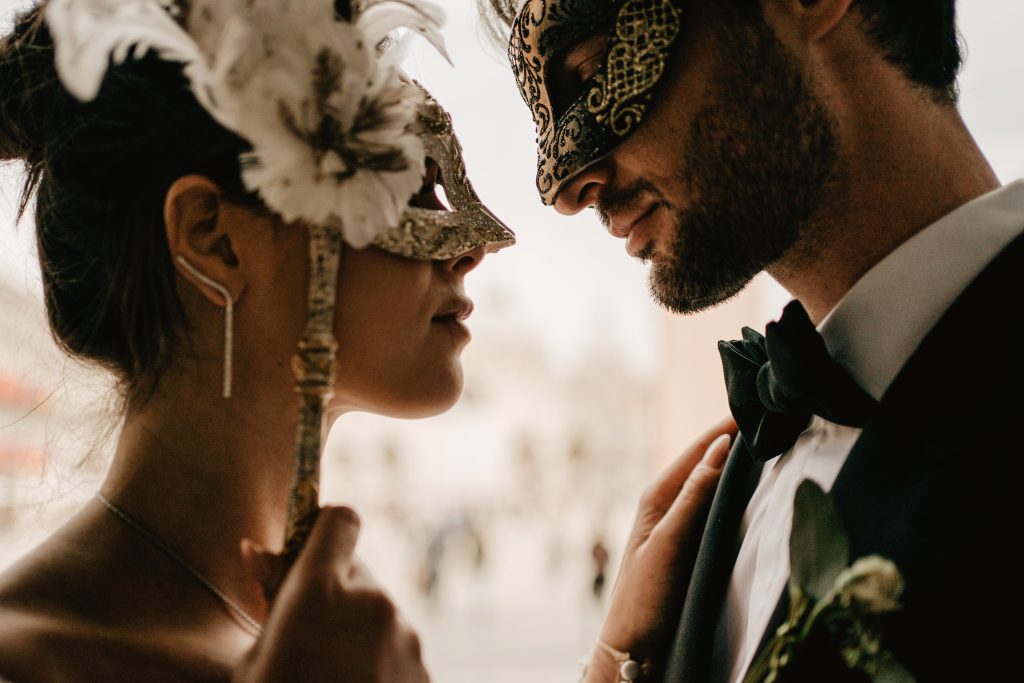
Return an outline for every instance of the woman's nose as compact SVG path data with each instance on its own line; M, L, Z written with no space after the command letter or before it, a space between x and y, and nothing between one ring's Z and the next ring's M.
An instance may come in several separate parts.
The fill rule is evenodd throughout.
M465 276L469 272L478 266L484 258L487 252L487 245L480 245L470 250L441 262L445 270L461 276Z

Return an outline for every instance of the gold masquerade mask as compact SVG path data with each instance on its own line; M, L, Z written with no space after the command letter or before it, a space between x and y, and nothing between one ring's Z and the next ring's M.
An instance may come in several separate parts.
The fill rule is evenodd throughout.
M621 2L602 2L598 0L528 0L513 26L509 49L509 57L520 92L531 109L537 130L538 158L537 186L543 202L550 205L562 187L583 169L607 155L639 125L651 106L672 49L680 33L680 0L625 0ZM552 64L584 39L607 32L609 38L602 66L598 73L583 85L582 92L559 112L553 103L560 100L552 90L553 74L548 72Z
M449 115L431 95L420 86L425 98L419 117L420 135L426 155L438 164L438 184L442 187L451 206L451 210L436 210L410 206L405 211L398 226L379 235L374 241L374 245L393 254L419 260L448 259L485 244L490 253L515 243L515 234L496 218L480 201L467 177L461 146L454 132Z

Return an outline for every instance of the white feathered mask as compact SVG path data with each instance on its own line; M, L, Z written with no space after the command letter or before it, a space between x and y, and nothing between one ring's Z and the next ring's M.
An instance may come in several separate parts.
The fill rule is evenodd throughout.
M152 51L167 61L181 62L198 102L222 125L248 141L253 149L239 161L244 184L287 222L302 220L341 229L344 241L357 248L365 247L384 232L397 226L411 198L423 184L425 148L417 130L418 115L425 102L422 91L402 76L398 66L403 50L378 51L379 44L393 31L402 27L425 37L447 58L440 30L444 15L437 6L418 0L366 0L353 6L351 21L339 20L331 0L195 0L177 5L161 0L51 0L45 14L55 44L57 71L66 89L83 102L95 99L110 63L119 64Z

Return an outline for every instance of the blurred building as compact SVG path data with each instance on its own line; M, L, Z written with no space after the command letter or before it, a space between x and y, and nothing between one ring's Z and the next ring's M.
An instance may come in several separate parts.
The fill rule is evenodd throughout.
M717 346L718 340L740 339L742 327L747 326L763 332L765 324L778 316L784 303L788 298L784 290L766 276L762 274L738 296L725 304L697 315L682 316L663 313L660 320L661 338L657 408L657 452L660 465L668 463L696 438L714 424L729 414L722 367Z
M91 492L105 464L105 434L109 433L113 416L104 397L110 385L99 375L71 361L59 350L47 331L40 294L13 285L9 280L0 277L0 568L7 565L66 519Z
M46 344L39 344L38 333L41 329L37 306L33 307L26 296L0 280L0 367L0 534L12 528L24 483L28 480L38 480L44 469L43 437L48 410L44 380L31 369L48 365L45 355ZM26 349L35 350L27 354Z
M582 346L574 363L557 367L498 292L482 297L471 323L474 340L464 353L466 384L463 400L445 415L422 421L399 421L364 415L346 415L336 426L325 453L323 497L355 505L363 513L362 553L375 575L393 591L423 634L429 661L445 680L509 680L535 669L544 681L574 675L575 658L596 634L603 608L640 492L654 470L657 392L654 378L637 372L609 335L595 335ZM515 648L505 642L514 635Z

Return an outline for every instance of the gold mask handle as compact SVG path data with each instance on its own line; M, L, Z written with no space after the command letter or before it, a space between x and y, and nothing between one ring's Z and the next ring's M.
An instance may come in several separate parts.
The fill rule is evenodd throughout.
M310 275L307 325L292 361L292 369L296 379L295 390L300 396L300 406L295 445L295 469L288 509L284 554L289 561L294 561L309 535L319 510L320 459L324 438L324 416L326 404L332 396L335 376L337 344L334 334L334 317L338 271L343 240L339 230L321 226L312 226L309 238Z

